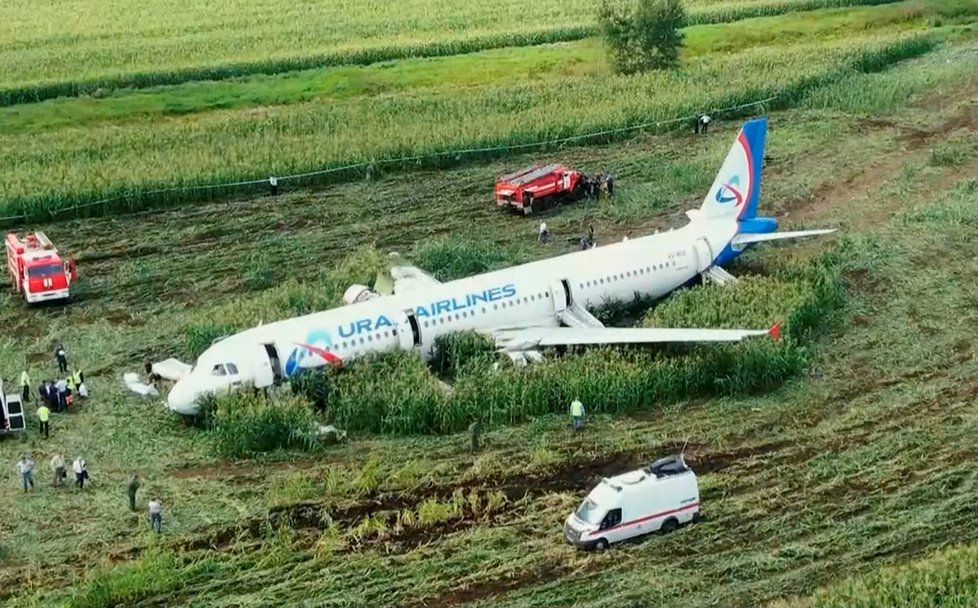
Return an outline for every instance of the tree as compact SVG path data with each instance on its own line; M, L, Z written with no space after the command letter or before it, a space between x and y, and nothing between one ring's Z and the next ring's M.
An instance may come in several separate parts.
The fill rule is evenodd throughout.
M679 52L683 42L682 28L686 19L685 11L681 0L602 0L598 15L601 31L608 49L611 62L618 73L629 74L655 69L664 69L676 66L679 60Z

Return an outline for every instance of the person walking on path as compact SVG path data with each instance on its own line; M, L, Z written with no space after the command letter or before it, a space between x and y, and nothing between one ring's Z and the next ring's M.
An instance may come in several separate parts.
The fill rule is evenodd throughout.
M127 488L130 510L132 511L136 511L136 500L137 492L141 485L138 474L133 474L130 479Z
M87 462L79 456L73 461L73 470L76 480L75 484L78 489L83 490L84 488L84 484L88 477Z
M53 454L50 465L53 473L53 486L58 487L62 486L66 477L65 462L61 452Z
M469 425L470 451L474 453L478 452L480 448L480 438L482 430L482 426L480 421L477 420Z
M24 454L22 458L18 463L18 469L25 494L27 493L29 488L33 491L34 485L32 474L35 463L28 454Z
M37 409L37 413L39 421L40 431L44 435L45 439L49 438L49 423L50 411L47 405L42 403Z
M151 527L157 534L161 534L162 516L162 504L160 499L154 496L151 500L148 505L149 516Z
M58 347L56 348L55 355L56 360L59 367L59 373L68 373L68 367L66 351L63 344L59 343Z
M583 420L585 413L584 407L581 401L576 399L571 403L570 412L572 420L572 427L574 431L578 431L583 425Z
M22 401L27 404L30 400L30 378L28 373L25 369L21 374L20 379L22 390Z

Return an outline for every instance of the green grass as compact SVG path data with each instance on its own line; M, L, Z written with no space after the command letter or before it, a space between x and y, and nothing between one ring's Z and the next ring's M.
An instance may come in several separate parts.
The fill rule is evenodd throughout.
M444 86L469 87L491 84L509 86L539 79L598 76L607 72L602 44L596 37L576 42L500 49L446 57L392 61L363 66L350 65L267 76L260 75L215 82L197 82L139 90L117 90L98 97L69 98L0 108L0 134L33 132L151 116L187 114L211 110L300 103L312 100L331 101L353 97L388 95ZM968 0L957 0L957 4L938 0L910 0L883 6L802 12L717 25L687 27L683 58L740 51L756 46L785 45L837 38L850 33L889 32L918 28L936 18L978 12L978 5Z
M907 608L946 607L950 608L972 606L978 589L978 545L969 545L961 548L950 549L899 567L890 567L849 580L821 591L812 597L776 603L772 608Z
M366 2L292 3L246 2L204 7L187 0L156 0L136 6L122 0L73 2L69 7L52 0L39 3L13 0L0 7L0 72L6 75L6 84L0 92L0 106L70 95L88 94L123 87L137 88L199 80L216 80L252 74L270 74L330 65L361 64L419 56L441 56L509 46L522 46L584 38L594 33L594 6L584 1L536 3L530 9L515 0L498 0L484 5L448 0L433 12L427 2L416 0L400 4L395 12ZM689 11L693 23L726 21L812 8L884 3L888 0L691 0Z
M15 167L0 188L1 214L38 216L104 197L125 197L110 204L83 208L82 213L95 214L187 199L188 193L151 194L151 189L253 179L416 155L424 157L405 166L443 166L498 155L503 151L459 155L450 151L469 148L505 147L690 115L705 107L726 107L780 94L782 105L814 88L856 72L877 70L933 49L934 39L922 33L902 36L851 38L842 42L784 48L757 48L733 55L692 59L682 72L628 77L570 79L557 88L550 83L478 88L473 91L446 90L400 96L383 96L327 104L307 103L256 110L231 110L163 120L0 137L0 163ZM752 73L752 79L739 79L735 87L717 85L733 73ZM320 179L336 180L364 174L361 169L335 172ZM566 98L588 99L590 103L568 110ZM233 191L225 187L207 190L213 196ZM223 141L216 155L212 143L216 136ZM621 132L593 140L623 137Z

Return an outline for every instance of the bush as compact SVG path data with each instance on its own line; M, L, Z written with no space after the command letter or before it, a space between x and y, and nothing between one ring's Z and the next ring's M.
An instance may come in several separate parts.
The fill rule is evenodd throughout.
M187 344L187 350L192 357L196 358L210 347L213 342L219 338L230 335L236 332L236 328L232 325L228 324L203 323L188 326L186 330Z
M488 337L473 331L455 332L437 337L435 341L434 356L431 362L432 367L438 374L452 379L462 370L471 365L483 367L490 365L496 359L496 348Z
M217 451L220 455L228 457L241 457L278 450L313 450L319 446L316 436L318 422L313 412L301 399L289 397L268 401L262 395L253 393L247 390L213 398L212 405L208 406L205 427L212 438Z
M420 246L413 257L418 266L431 274L440 281L454 280L482 273L502 267L511 262L506 251L498 249L489 249L478 239L469 239L461 237L430 242Z
M684 35L681 30L686 21L685 10L680 0L602 0L598 14L599 25L609 52L611 62L617 72L624 74L630 74L657 69L665 69L678 65Z

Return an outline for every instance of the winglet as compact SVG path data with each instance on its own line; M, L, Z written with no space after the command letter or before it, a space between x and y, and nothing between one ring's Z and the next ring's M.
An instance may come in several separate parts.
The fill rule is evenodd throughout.
M781 321L771 326L768 333L774 341L779 341L781 337Z

